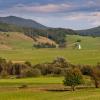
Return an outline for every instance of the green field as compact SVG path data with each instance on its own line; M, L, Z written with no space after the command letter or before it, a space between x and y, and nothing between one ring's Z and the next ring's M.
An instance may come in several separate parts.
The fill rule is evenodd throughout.
M23 35L21 35L21 36L17 34L15 35L12 32L11 38L9 36L6 40L6 44L7 43L12 47L14 48L10 50L4 49L6 50L2 50L1 48L0 53L0 57L7 58L5 59L11 60L15 62L20 62L29 61L33 63L34 64L46 62L50 62L57 57L64 57L69 61L75 64L95 64L99 62L100 62L100 37L92 38L94 37L87 37L71 35L72 36L67 36L68 47L65 49L61 49L57 48L53 49L38 49L32 48L32 40L28 39L24 39L27 37L22 38ZM82 50L73 49L73 44L77 39L81 39L82 43L81 41ZM16 36L15 40L14 38L13 40L12 37L15 37Z
M53 92L55 93L50 92L46 92L42 91L38 92L33 92L31 89L30 91L22 90L10 91L4 92L0 92L0 100L100 100L100 89L92 89L94 90L90 89L86 89L82 90L74 92Z
M46 88L49 89L55 89L53 88L59 89L63 88L62 82L63 78L61 77L41 77L39 78L34 78L18 79L1 79L0 82L0 100L99 100L100 98L100 89L96 89L92 87L93 88L82 89L78 89L74 92L70 91L49 91L45 90ZM26 88L17 88L23 84L27 84L29 86Z
M0 57L6 58L6 59L19 62L22 61L22 62L26 61L30 61L34 64L46 62L50 62L57 57L64 57L69 61L72 63L79 64L97 64L95 63L100 62L100 51L98 50L75 50L59 49L35 49L33 50L17 50L11 51L13 50L7 51L0 51Z
M1 79L0 82L0 88L2 86L6 87L7 85L7 87L16 86L20 86L24 84L26 85L33 86L37 86L35 85L39 86L42 85L55 84L62 84L63 78L64 77L39 77L37 78L31 78L17 79Z
M100 63L100 37L92 38L94 37L86 37L71 35L73 36L67 36L67 41L68 45L66 49L54 48L56 49L38 49L32 48L33 42L32 40L22 35L10 33L10 37L3 36L0 36L0 43L7 46L5 47L7 48L1 48L0 51L0 57L6 58L7 60L11 60L14 62L20 62L29 61L33 64L48 62L50 62L57 57L64 57L69 61L74 64L91 64L93 65L98 63L99 61ZM56 91L58 92L52 91L45 91L40 89L51 88L55 89L53 88L60 89L65 87L62 85L63 77L39 77L37 78L33 78L15 79L0 79L0 100L100 100L100 89L96 89L92 87L91 88L83 89L78 89L74 92L70 91ZM73 48L73 42L74 44L77 39L81 39L82 50L74 49ZM26 85L29 87L25 88L18 88L22 86L22 85ZM87 79L86 84L87 82L89 87L89 84L90 80Z

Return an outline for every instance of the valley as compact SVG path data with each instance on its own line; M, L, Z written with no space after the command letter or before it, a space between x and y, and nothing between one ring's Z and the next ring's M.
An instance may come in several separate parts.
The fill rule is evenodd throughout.
M35 42L32 38L28 37L21 33L20 33L9 32L4 34L9 34L9 37L8 37L2 33L4 35L0 35L0 45L2 45L0 51L0 57L5 58L8 60L12 60L14 62L22 62L29 61L33 64L36 64L46 62L50 62L57 57L63 57L69 61L75 64L95 64L99 62L100 60L100 52L99 54L100 46L100 38L98 37L95 38L87 36L86 37L82 36L74 35L68 35L67 38L67 47L65 48L43 48L37 49L33 47L33 45ZM82 49L80 50L77 49L79 48L74 49L73 47L76 40L79 40L77 39L81 39L81 43ZM39 41L41 40L42 42L42 39L39 39ZM6 48L2 46L4 46L5 44ZM49 42L51 43L50 39ZM44 37L43 40L44 42Z
M12 16L7 16L9 17L0 17L0 100L67 100L99 100L100 98L100 91L99 86L100 78L100 44L99 29L100 27L96 27L92 29L88 30L82 30L76 31L71 29L59 28L50 28L43 25L33 20ZM75 91L71 88L75 85ZM64 83L66 80L66 84ZM70 72L69 74L67 73Z

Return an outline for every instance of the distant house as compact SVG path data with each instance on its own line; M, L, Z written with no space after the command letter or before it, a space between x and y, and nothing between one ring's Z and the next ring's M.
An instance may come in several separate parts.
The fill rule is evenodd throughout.
M74 46L74 50L75 48L81 50L82 48L80 43L78 42L76 42Z
M82 48L80 44L78 44L78 48L79 50L82 49Z

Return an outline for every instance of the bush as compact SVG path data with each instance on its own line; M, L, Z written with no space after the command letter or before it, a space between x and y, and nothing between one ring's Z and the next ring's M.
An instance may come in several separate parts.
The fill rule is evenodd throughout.
M40 70L35 68L36 69L27 69L23 70L23 73L22 71L21 77L36 77L41 75L41 74Z
M28 61L26 61L25 64L30 67L33 65Z
M37 43L39 44L34 44L33 47L38 48L56 48L56 45L55 44L45 43Z
M34 66L34 68L38 68L41 72L42 75L47 75L48 73L48 64L38 64Z
M90 76L92 71L92 67L89 65L84 65L86 66L82 66L81 71L83 75L89 75Z
M91 77L94 82L96 88L99 88L100 82L100 69L98 67L94 67L92 70Z
M37 77L41 75L41 71L38 69L36 68L32 70L33 76L33 77Z
M80 71L81 70L74 68L76 69L68 69L66 73L64 81L63 81L65 86L68 85L66 86L71 86L72 90L75 91L75 86L76 86L82 83L83 79L82 75Z
M2 71L1 74L1 78L8 78L8 74L7 71Z

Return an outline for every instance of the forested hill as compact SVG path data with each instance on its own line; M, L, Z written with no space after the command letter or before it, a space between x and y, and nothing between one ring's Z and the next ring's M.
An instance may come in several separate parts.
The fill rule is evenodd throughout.
M29 26L32 24L28 25L28 27L20 25L18 25L19 20L17 23L18 18L19 19L21 19L20 22L21 20L23 21L19 23L23 23L24 19L25 21L26 19L15 17L9 16L11 17L6 17L3 19L7 18L7 19L10 18L10 20L4 20L0 22L0 31L5 32L21 32L28 36L32 37L34 40L34 37L39 36L43 36L55 41L57 44L64 44L66 41L66 34L74 35L77 34L76 32L70 29L58 28L48 28L44 26L43 28L38 28L40 27L36 28L37 26L37 25L33 27ZM30 23L30 21L31 20L26 20L29 21L28 23ZM1 18L2 20L3 18L4 17ZM12 18L12 22L11 20ZM39 25L41 25L40 23Z
M95 27L90 29L85 30L81 30L77 31L80 35L84 35L88 36L86 35L91 36L100 36L100 26L97 26L99 27Z
M0 17L0 22L4 23L11 24L23 27L29 27L39 29L46 29L47 27L35 21L30 19L26 19L14 16L10 16L6 17Z

